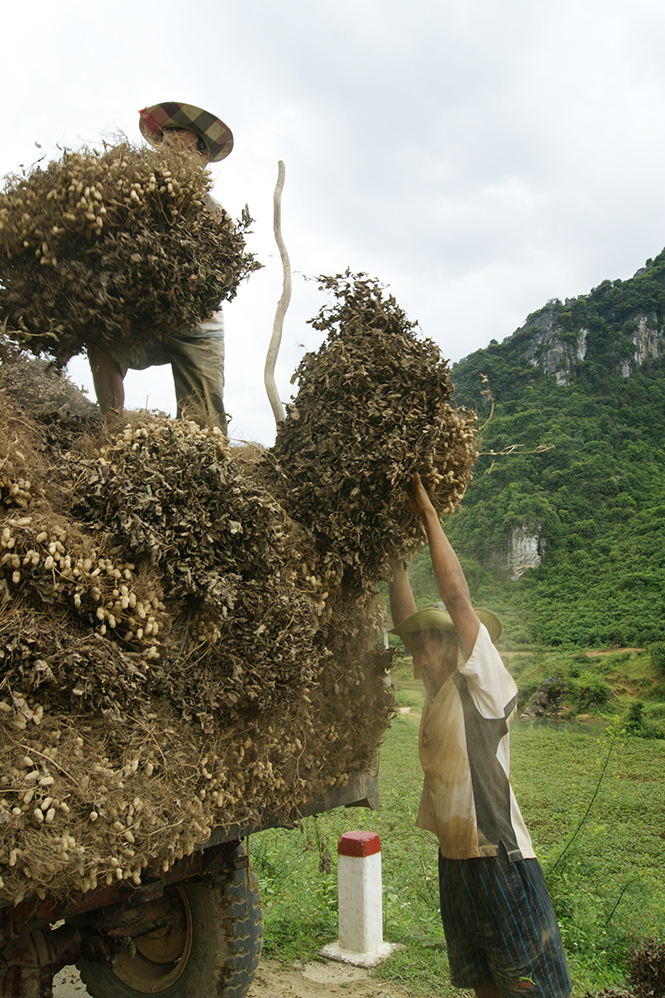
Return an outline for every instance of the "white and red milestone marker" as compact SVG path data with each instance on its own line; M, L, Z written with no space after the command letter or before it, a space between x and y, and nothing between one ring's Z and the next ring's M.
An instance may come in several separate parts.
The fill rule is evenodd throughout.
M338 843L339 940L321 949L321 955L331 959L366 967L373 967L393 952L395 944L383 942L382 903L381 847L379 835L369 831L354 831L342 834Z

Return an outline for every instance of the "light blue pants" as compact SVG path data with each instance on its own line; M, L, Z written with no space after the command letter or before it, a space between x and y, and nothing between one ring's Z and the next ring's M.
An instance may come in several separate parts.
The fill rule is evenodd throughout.
M190 329L181 330L159 341L115 344L109 347L109 352L121 369L123 379L128 369L143 370L152 366L171 365L177 402L177 414L180 418L189 406L204 406L208 414L219 416L222 428L226 431L226 417L223 400L224 380L224 328L222 311L218 311L213 317Z

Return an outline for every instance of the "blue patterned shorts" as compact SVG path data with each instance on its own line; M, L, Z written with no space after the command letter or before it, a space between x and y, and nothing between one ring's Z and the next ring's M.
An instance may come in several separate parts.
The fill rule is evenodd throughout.
M460 988L473 988L496 984L502 998L564 998L571 993L571 982L559 929L539 863L535 858L509 862L504 849L495 857L453 860L439 856L439 879L441 912L453 985Z

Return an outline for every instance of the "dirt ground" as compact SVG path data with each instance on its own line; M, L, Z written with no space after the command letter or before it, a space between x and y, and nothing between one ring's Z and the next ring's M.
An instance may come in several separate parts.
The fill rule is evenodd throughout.
M398 985L381 981L376 970L370 975L368 971L345 964L328 961L315 961L302 966L296 964L286 968L277 960L265 960L260 966L247 998L316 998L320 996L347 996L351 998L410 998L411 992Z
M278 960L265 959L261 962L254 981L246 998L315 998L341 996L348 998L412 998L412 993L400 986L381 981L376 970L371 977L368 971L345 964L328 961L314 961L303 966L297 963L285 968ZM75 968L67 967L54 978L53 998L84 998L88 993L82 984Z

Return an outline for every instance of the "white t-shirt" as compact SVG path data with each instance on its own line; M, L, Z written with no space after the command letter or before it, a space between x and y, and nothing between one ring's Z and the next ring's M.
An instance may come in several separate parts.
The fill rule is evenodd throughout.
M509 782L509 727L516 711L517 686L505 667L485 628L481 623L472 654L466 662L462 661L433 698L427 695L420 725L419 752L425 778L416 825L437 835L443 856L454 860L496 855L500 844L504 844L509 860L516 860L535 857L533 846Z

